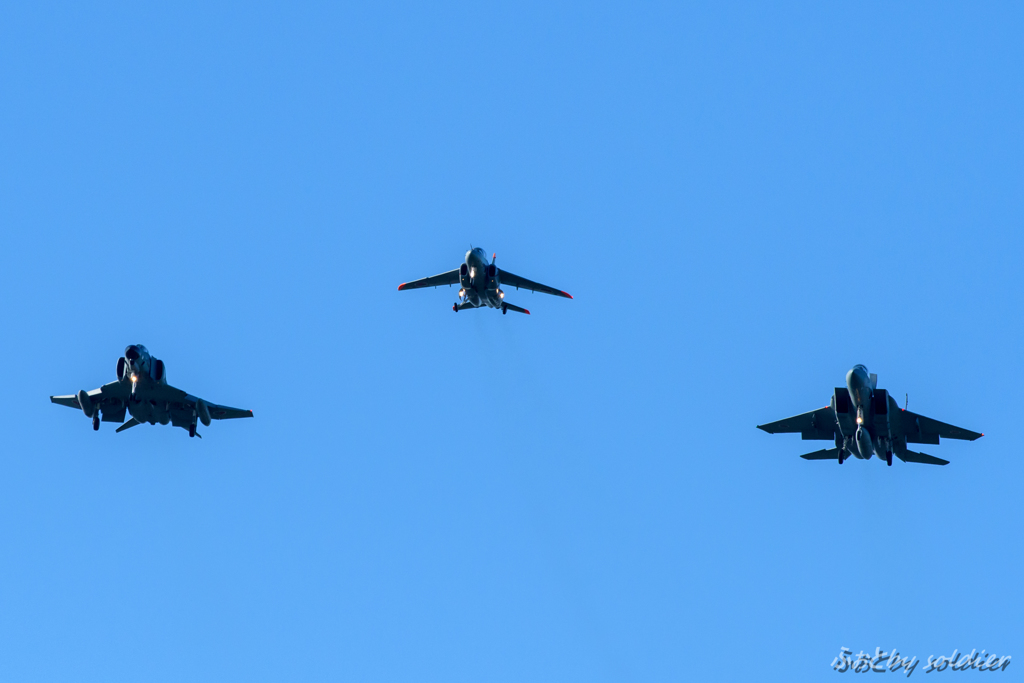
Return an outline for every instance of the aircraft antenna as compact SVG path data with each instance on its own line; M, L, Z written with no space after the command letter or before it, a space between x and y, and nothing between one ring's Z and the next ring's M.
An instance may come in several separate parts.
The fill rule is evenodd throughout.
M907 394L905 394L905 411L908 407L909 403L909 395Z

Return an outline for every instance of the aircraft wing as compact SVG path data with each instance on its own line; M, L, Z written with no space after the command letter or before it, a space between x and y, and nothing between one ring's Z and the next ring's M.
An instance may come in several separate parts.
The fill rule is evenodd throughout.
M62 395L60 396L51 396L51 402L56 404L77 409L81 408L76 395Z
M460 272L458 268L453 270L437 275L405 283L399 284L398 291L421 288L456 284L460 282Z
M505 286L514 287L553 295L572 299L573 297L568 293L527 279L516 275L500 268L500 283Z
M826 407L781 420L758 426L758 428L770 434L800 432L803 440L830 440L834 439L837 428L836 420L831 407Z
M122 402L126 400L130 394L130 385L126 385L119 381L114 381L99 388L86 392L93 404L102 406L111 403L115 401ZM58 404L77 409L81 409L77 395L64 395L62 396L51 396L51 403Z
M172 387L166 385L161 388L160 394L162 399L180 405L180 409L190 417L192 413L196 408L199 398ZM217 420L253 417L253 411L235 408L212 403L213 402L205 401L211 419Z
M980 438L983 434L964 429L929 418L909 411L901 410L899 414L902 427L909 443L928 443L935 444L939 443L938 438L943 438L973 441Z
M245 410L211 403L207 403L208 410L211 418L217 420L253 417L253 410Z
M154 400L167 402L171 408L172 422L176 425L186 425L191 423L193 413L196 409L199 398L169 385L161 385L150 389L148 396ZM205 401L210 417L217 420L247 417L253 417L252 411L234 408Z

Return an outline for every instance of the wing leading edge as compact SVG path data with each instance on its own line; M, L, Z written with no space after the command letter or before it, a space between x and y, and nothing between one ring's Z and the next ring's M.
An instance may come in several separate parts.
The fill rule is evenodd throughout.
M211 418L217 420L246 418L252 418L254 415L252 410L246 410L208 403L207 406Z
M503 269L499 269L500 275L500 281L503 286L514 287L571 299L574 298L568 293L543 284L538 283L509 272Z
M400 284L398 288L399 291L422 288L448 285L452 285L460 282L460 272L458 268L457 269L433 276L424 278L410 282Z
M973 441L983 436L983 434L964 429L905 410L900 410L899 414L902 430L907 435L907 441L913 443L926 443L937 444L939 438L955 439Z
M130 390L121 381L114 381L86 393L93 407L101 409L102 421L107 422L123 422ZM50 396L52 403L76 409L83 409L76 395Z
M826 407L792 417L758 426L758 428L770 434L783 433L801 433L803 440L831 440L835 438L837 424L831 407Z

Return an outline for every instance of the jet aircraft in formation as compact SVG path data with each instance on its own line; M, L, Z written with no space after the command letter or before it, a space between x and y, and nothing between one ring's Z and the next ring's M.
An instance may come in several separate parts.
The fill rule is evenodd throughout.
M437 275L398 285L399 291L429 287L460 284L459 301L452 306L454 311L485 307L500 309L504 315L510 310L530 315L530 311L505 301L505 292L501 289L501 285L539 292L572 299L571 295L561 290L529 280L497 267L495 253L489 264L486 255L486 251L481 248L472 248L466 253L464 262L459 268Z
M983 434L953 426L900 408L886 390L877 388L877 377L863 365L856 365L846 375L846 387L836 387L829 406L757 427L769 433L801 433L803 440L834 440L835 447L806 454L800 457L809 460L837 460L840 465L851 455L866 460L877 454L891 466L893 455L905 462L946 465L948 461L926 454L908 450L907 443L939 445L940 437L972 441L980 438Z
M196 431L199 420L207 427L214 420L253 417L252 411L237 409L208 402L168 385L164 362L152 357L143 345L129 345L117 363L117 380L87 392L83 390L74 395L50 396L53 403L79 409L92 420L93 430L98 430L101 421L124 422L115 431L120 432L140 424L169 424L187 429L190 437L201 436ZM124 423L126 412L131 415L131 419Z
M930 455L909 450L907 444L939 444L940 437L973 441L984 435L938 421L900 408L886 390L877 388L877 377L861 365L856 365L846 375L846 386L835 389L829 406L757 427L768 433L801 433L803 440L834 440L835 447L801 455L806 460L837 460L840 465L850 456L865 460L876 454L891 466L893 455L905 462L945 465L949 462ZM92 391L79 391L76 395L50 396L53 403L79 409L92 420L94 430L98 430L101 421L123 422L115 431L120 432L140 424L171 424L188 430L190 436L197 436L197 422L209 427L212 420L253 417L253 412L211 403L168 385L164 362L153 358L143 345L129 345L117 363L117 380ZM399 290L460 284L459 301L453 307L454 311L483 307L498 308L505 314L509 310L530 314L528 310L505 301L504 286L572 298L568 293L527 279L497 268L494 256L489 263L482 248L470 248L460 268L400 285ZM132 418L125 422L126 412Z

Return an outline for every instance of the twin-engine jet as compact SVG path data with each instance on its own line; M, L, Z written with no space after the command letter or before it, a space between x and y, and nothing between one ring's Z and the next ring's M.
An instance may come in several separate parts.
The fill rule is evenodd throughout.
M441 274L402 284L397 287L400 291L427 287L460 284L459 301L453 305L453 311L484 307L499 308L505 315L509 310L529 314L529 310L514 305L505 301L505 292L501 289L502 285L573 299L568 293L521 277L499 268L495 265L496 255L492 256L492 260L488 263L485 250L478 248L472 248L466 253L464 262L459 268Z
M187 429L190 437L201 436L196 431L199 420L207 427L214 420L253 417L253 412L210 403L170 386L167 382L164 362L152 357L143 345L131 345L126 348L124 356L117 361L117 380L92 391L79 391L76 395L50 396L53 403L83 410L86 416L92 419L93 429L98 431L101 421L123 422L115 431L120 432L140 424L169 424ZM124 423L126 411L131 415L131 419Z
M891 466L893 455L905 462L946 465L948 461L926 454L907 450L907 443L939 445L940 437L972 441L984 435L957 427L900 408L887 391L877 388L877 376L862 365L856 365L846 375L846 387L836 387L830 406L757 427L771 434L800 432L804 440L834 440L835 447L800 456L808 460L837 460L841 465L850 455L865 460L876 454Z

